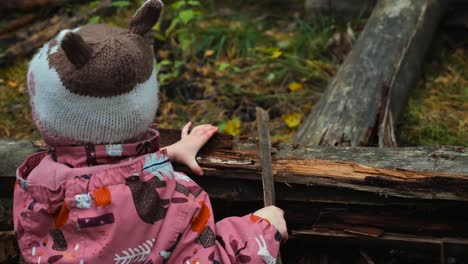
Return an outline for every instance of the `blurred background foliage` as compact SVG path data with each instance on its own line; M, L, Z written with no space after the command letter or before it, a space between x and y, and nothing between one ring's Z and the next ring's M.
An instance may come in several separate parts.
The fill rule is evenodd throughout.
M327 17L318 17L312 22L304 21L303 1L263 1L166 0L164 14L147 38L154 43L159 75L161 104L155 121L161 128L180 128L188 121L216 124L223 131L235 136L250 136L256 134L255 119L255 106L261 106L270 112L273 142L290 142L305 116L310 112L331 79L365 24L366 19L356 19L345 26ZM467 125L468 117L468 56L465 43L457 41L440 32L431 50L423 80L413 91L405 114L397 128L400 146L425 145L468 145ZM32 123L25 85L25 79L28 59L24 59L7 68L0 69L0 137L25 138L38 135ZM130 17L143 1L113 1L114 13L108 16L104 15L90 17L87 23L105 23L117 26L126 27ZM100 5L99 0L74 7L84 12Z

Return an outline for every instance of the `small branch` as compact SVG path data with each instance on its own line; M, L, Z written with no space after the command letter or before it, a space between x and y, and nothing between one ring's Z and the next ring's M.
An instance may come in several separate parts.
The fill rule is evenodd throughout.
M257 106L256 113L258 130L259 144L259 151L262 169L262 178L264 197L264 205L266 206L275 205L275 195L273 175L272 171L271 148L271 143L269 130L268 126L269 118L268 113L264 110L258 107Z

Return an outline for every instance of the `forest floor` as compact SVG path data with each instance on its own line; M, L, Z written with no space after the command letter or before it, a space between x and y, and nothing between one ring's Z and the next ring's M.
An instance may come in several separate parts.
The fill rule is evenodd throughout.
M365 25L365 19L356 19L347 26L337 23L330 18L318 18L311 24L304 20L302 1L288 1L288 6L282 6L273 1L237 1L228 5L219 1L165 1L166 6L162 19L154 28L150 38L154 40L159 74L161 103L155 121L161 128L180 128L189 120L197 124L210 123L217 125L222 131L237 136L255 135L255 106L261 106L270 112L272 138L274 142L290 142L303 119L311 110L330 81L347 52L353 39ZM424 75L418 86L413 89L406 112L400 120L397 132L399 146L428 145L468 145L468 43L454 39L448 34L440 31L430 52ZM31 118L25 79L29 57L16 60L13 64L0 70L0 137L19 138L39 137ZM106 23L125 27L138 4L118 0L119 5L112 16L92 16L88 23ZM99 3L95 1L79 6L83 11L94 7Z

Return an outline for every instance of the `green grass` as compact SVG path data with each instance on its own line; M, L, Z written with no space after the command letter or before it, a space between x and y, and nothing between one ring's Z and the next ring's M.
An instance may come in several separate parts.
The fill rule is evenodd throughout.
M410 100L402 121L398 129L398 140L400 144L405 146L428 145L457 145L468 146L468 52L460 47L451 47L444 39L445 47L438 48L426 68L425 80L421 82L416 89L412 92Z
M240 12L227 12L221 15L216 11L199 10L195 8L195 12L205 15L193 19L187 24L179 23L177 27L173 27L171 21L171 10L167 11L160 28L163 35L166 28L173 32L158 43L163 51L164 56L159 56L160 80L163 79L162 94L163 98L157 121L163 126L181 126L185 120L218 124L222 127L233 120L241 121L241 134L255 134L255 106L261 106L269 110L272 117L274 138L289 141L298 127L288 127L282 119L283 114L309 112L313 103L332 77L336 69L336 61L326 50L326 44L335 29L333 21L324 19L318 24L311 25L294 16L283 20L272 19L269 15ZM185 119L180 116L191 104L198 105L201 101L207 107L199 107L185 113ZM294 92L287 89L291 83L300 83L304 88ZM193 89L199 92L200 96L194 95ZM172 103L183 102L182 106ZM165 102L170 102L167 108Z

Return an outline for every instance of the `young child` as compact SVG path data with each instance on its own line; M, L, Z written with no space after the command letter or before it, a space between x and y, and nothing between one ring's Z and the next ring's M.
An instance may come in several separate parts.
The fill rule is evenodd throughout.
M88 25L71 30L65 30L39 50L31 62L28 74L28 85L34 120L44 139L51 147L49 152L41 152L29 156L17 170L18 183L15 187L14 204L14 224L21 251L26 263L116 263L120 264L141 263L179 263L183 264L230 263L275 263L281 241L288 238L282 209L269 207L242 217L231 217L215 223L208 194L187 176L174 170L170 162L175 161L186 165L201 176L202 171L195 159L197 152L217 131L216 127L209 125L196 126L189 134L191 123L183 127L181 141L159 150L157 131L149 128L158 107L158 90L152 46L142 37L157 23L163 4L158 0L148 0L134 15L127 30L103 25Z

